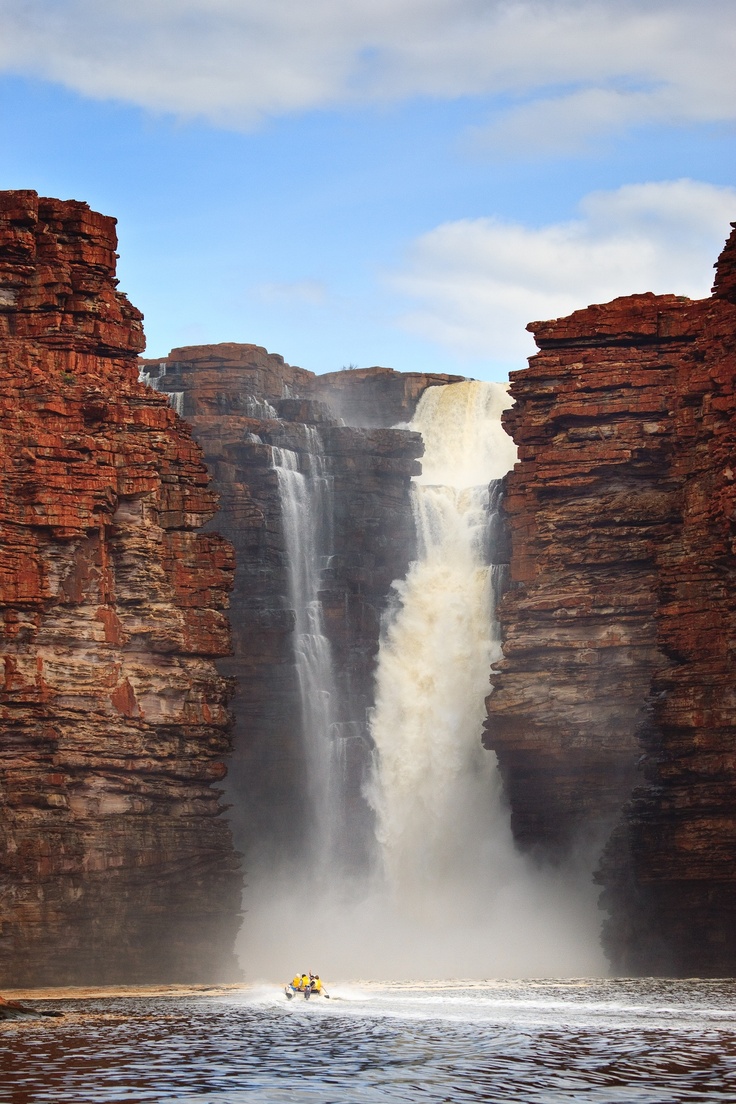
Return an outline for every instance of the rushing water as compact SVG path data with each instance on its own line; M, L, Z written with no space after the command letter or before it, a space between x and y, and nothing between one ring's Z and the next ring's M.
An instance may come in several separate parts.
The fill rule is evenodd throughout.
M331 479L326 469L317 430L313 427L304 427L309 471L299 471L299 456L291 450L273 448L273 462L277 473L288 562L289 597L295 618L294 649L301 708L301 735L305 745L307 773L306 782L312 819L308 844L311 852L310 873L315 877L318 870L335 861L339 840L336 830L342 803L336 690L332 650L324 628L320 595L323 568L331 548Z
M340 787L343 781L335 753L336 689L320 609L321 564L329 548L329 492L316 438L307 440L311 475L298 472L295 454L274 449L290 563L291 589L309 776L322 781L313 790L316 811L313 843L324 861L316 869L252 872L240 949L249 982L282 969L285 956L295 964L318 960L331 975L406 978L415 977L589 975L606 969L598 942L599 917L589 862L543 870L516 851L494 757L480 746L491 663L501 655L494 613L492 507L497 508L497 481L515 461L514 444L501 427L500 414L510 401L503 385L469 381L425 391L410 427L421 432L425 445L421 476L413 480L413 506L419 549L406 578L395 583L395 601L386 619L378 657L371 733L375 746L375 768L366 795L376 814L375 865L355 872L335 861L340 841L349 837L353 826L341 816ZM309 887L295 910L294 884Z
M736 1100L736 996L733 982L638 980L561 981L331 986L331 999L287 1000L273 987L209 997L113 999L53 1002L65 1019L0 1023L0 1101L16 1104L135 1104L139 1102L207 1104L279 1104L288 1100L313 1104L418 1104L425 1102L513 1102L517 1104L697 1104Z
M375 708L371 729L377 751L372 797L378 814L378 830L385 870L396 892L416 902L421 898L423 912L442 895L462 898L465 912L477 886L495 879L511 845L494 758L482 749L480 741L491 662L501 657L495 623L490 546L489 481L504 474L513 462L516 450L500 426L500 412L509 402L506 389L494 384L468 382L451 387L431 388L423 394L411 427L422 432L425 444L422 475L413 481L413 510L420 552L406 579L396 584L399 607L384 632L378 659ZM499 855L499 837L505 842Z
M185 392L169 391L160 387L161 382L166 375L167 364L163 363L158 366L159 370L158 375L152 375L142 369L139 374L139 380L156 390L160 390L167 395L169 402L171 406L179 416L184 416L184 404Z
M553 878L517 854L494 756L483 750L480 742L491 663L501 657L494 604L494 550L491 505L497 507L497 482L514 463L516 449L501 427L500 414L510 402L506 388L498 384L468 381L425 391L410 426L422 433L425 447L421 473L412 486L419 555L404 580L395 584L397 604L383 632L376 673L376 702L371 726L377 761L370 793L376 812L384 884L375 888L383 898L384 945L400 947L391 965L392 977L403 963L413 976L466 976L470 974L589 972L603 967L597 944L597 915L587 873L556 870Z

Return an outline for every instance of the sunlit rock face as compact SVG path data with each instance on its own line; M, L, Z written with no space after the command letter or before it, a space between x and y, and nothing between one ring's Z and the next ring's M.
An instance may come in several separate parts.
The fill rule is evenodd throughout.
M736 757L736 693L734 680L736 488L736 242L733 233L719 262L713 298L693 302L674 296L636 295L577 312L566 319L530 325L540 350L525 371L514 373L511 388L517 404L505 417L519 448L519 463L508 479L506 505L513 543L511 586L501 609L505 650L490 699L487 743L496 750L510 796L515 834L528 846L558 852L581 842L608 839L599 875L609 916L604 937L613 967L619 972L727 975L736 974Z
M349 370L318 377L255 345L224 344L176 349L162 360L141 362L146 377L178 404L204 451L222 507L212 524L235 545L237 566L231 609L234 655L219 665L235 681L236 751L228 780L231 819L253 870L269 862L298 861L300 848L310 837L308 775L299 664L295 660L299 617L288 570L296 554L285 532L283 491L275 463L279 456L313 487L302 506L304 535L311 530L319 553L317 595L322 632L332 655L330 723L342 748L344 783L334 820L345 823L346 860L354 867L366 861L365 844L371 833L370 814L361 791L371 755L368 727L381 616L387 605L392 582L403 577L417 548L410 502L410 482L423 448L420 435L392 425L409 420L423 391L458 377L399 373L387 368ZM317 504L314 494L317 474L324 484Z
M213 665L230 647L225 607L233 573L233 549L222 537L201 530L216 508L200 450L166 401L138 381L137 355L143 346L141 315L115 288L115 221L92 212L85 204L45 199L26 191L0 193L0 525L0 614L2 631L0 887L0 982L6 985L149 981L190 981L237 976L232 949L240 902L240 874L217 788L230 745L227 685Z

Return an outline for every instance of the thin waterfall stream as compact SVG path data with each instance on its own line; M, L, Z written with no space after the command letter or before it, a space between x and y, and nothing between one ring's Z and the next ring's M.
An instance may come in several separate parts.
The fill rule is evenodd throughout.
M331 544L331 478L327 470L318 433L314 427L304 426L308 471L299 471L299 455L294 451L273 447L272 454L279 485L284 534L288 556L289 599L295 616L293 640L301 710L301 731L305 752L308 819L304 856L311 879L320 878L338 860L339 830L343 785L339 735L338 700L331 645L324 628L320 595L323 571Z
M243 932L243 947L258 948L261 967L251 967L253 978L277 977L305 964L328 976L375 978L568 976L605 972L598 940L599 922L589 868L542 870L515 849L494 754L483 750L480 739L491 664L501 655L494 609L501 564L493 562L500 480L514 463L515 451L499 420L510 399L504 386L470 381L425 390L410 427L421 432L426 446L421 475L413 480L413 507L419 552L405 579L395 581L393 602L386 612L377 664L371 730L375 763L364 793L376 822L372 869L351 870L338 861L340 839L351 830L341 813L338 706L329 644L322 623L319 600L320 565L329 551L329 483L316 440L309 443L310 473L300 473L295 453L274 449L290 560L290 596L295 612L295 659L299 677L308 778L313 807L310 845L319 862L269 873L254 884ZM309 890L295 897L294 884Z

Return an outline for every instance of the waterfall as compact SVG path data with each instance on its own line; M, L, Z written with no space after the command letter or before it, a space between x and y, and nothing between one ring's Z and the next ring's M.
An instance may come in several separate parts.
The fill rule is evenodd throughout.
M590 866L542 870L515 849L494 754L484 751L480 742L491 663L501 654L494 609L502 563L494 564L500 479L515 461L514 446L500 425L500 413L510 403L503 385L466 382L426 389L411 425L426 442L422 474L413 481L413 509L420 552L405 578L394 583L394 600L385 617L377 666L375 703L371 721L375 765L365 795L375 813L376 861L370 872L352 870L334 859L352 828L341 807L340 730L329 646L324 634L319 597L321 564L328 550L329 486L315 432L310 429L309 470L301 473L295 454L274 450L290 557L290 597L296 615L295 650L310 763L308 774L316 816L314 834L324 870L338 871L331 881L313 881L311 868L274 874L249 907L244 930L245 946L257 943L260 971L250 977L278 976L305 964L330 977L395 978L516 977L596 974L604 971ZM295 897L294 884L320 890Z
M340 848L339 827L343 796L339 711L331 645L325 633L320 596L323 572L329 560L332 530L332 481L327 469L318 433L314 427L304 426L305 444L303 455L306 472L299 471L300 454L287 449L272 447L273 464L277 474L288 568L289 601L294 612L294 657L299 690L301 737L304 745L306 770L305 785L309 820L306 839L302 840L312 878L323 872L337 859Z
M263 420L275 420L279 417L276 409L267 401L251 395L244 396L244 411L246 416Z
M505 386L471 381L424 391L410 428L421 431L425 445L421 476L413 481L413 508L420 550L405 579L395 583L395 602L386 619L380 648L371 731L375 744L375 769L368 796L375 810L381 861L372 901L380 901L380 918L390 917L391 938L382 952L389 971L400 976L503 976L542 973L596 972L601 966L594 895L587 870L583 890L577 870L542 872L516 851L494 755L483 750L480 742L491 663L502 655L494 608L504 565L498 562L500 479L515 462L515 448L499 422L502 410L511 404Z
M421 432L426 443L422 474L413 481L413 507L420 553L405 579L395 586L399 606L384 632L379 659L372 733L376 749L376 768L370 796L377 813L377 832L388 882L416 908L432 908L438 889L482 876L488 861L488 839L498 835L495 825L489 824L489 809L498 803L498 784L493 757L481 748L480 738L491 663L501 655L494 623L493 549L489 549L489 482L503 475L515 460L513 443L500 427L500 412L509 402L505 389L499 385L469 382L425 391L411 426Z
M160 385L167 373L167 366L166 362L162 362L157 365L159 371L155 374L150 373L144 368L139 369L139 381L146 384L156 391L167 394L169 403L176 413L183 418L184 410L184 401L185 393L175 391L167 392Z

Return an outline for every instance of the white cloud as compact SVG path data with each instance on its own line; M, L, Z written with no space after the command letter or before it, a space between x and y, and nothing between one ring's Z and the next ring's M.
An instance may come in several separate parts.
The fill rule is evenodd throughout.
M732 0L553 0L308 0L48 0L0 0L0 70L37 75L96 98L115 98L148 108L233 126L251 126L264 116L322 107L426 96L502 95L511 101L477 137L483 142L516 149L535 144L568 151L600 132L646 121L676 123L733 120L736 115L736 13Z
M411 247L403 271L392 274L391 286L418 304L398 321L404 329L469 356L517 366L535 350L532 338L524 332L527 322L560 317L587 305L638 292L673 293L697 298L709 295L713 275L712 266L728 234L730 221L736 218L736 189L688 180L627 185L614 191L590 193L579 205L580 218L536 229L491 218L469 219L443 224L418 238Z

